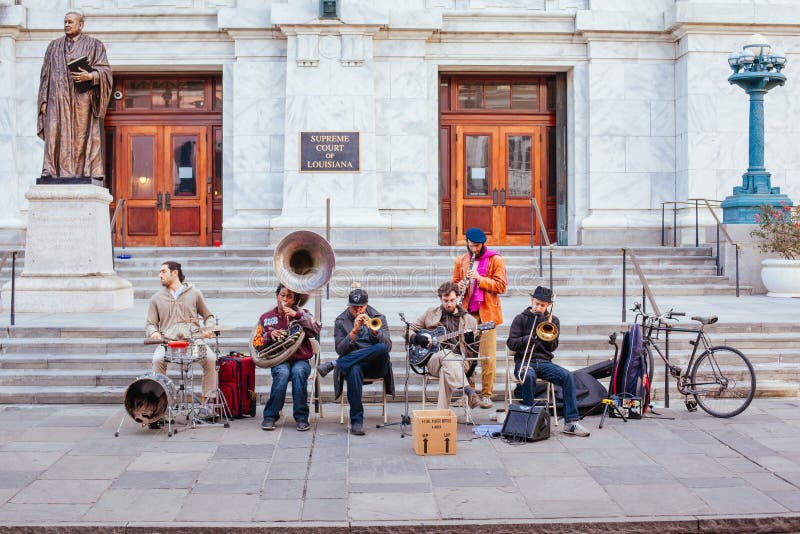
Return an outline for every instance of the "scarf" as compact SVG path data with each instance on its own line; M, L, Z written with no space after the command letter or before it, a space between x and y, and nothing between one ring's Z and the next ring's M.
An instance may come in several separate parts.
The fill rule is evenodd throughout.
M490 258L499 253L484 247L484 252L478 260L478 264L476 269L479 275L483 277L487 276ZM484 291L480 288L478 284L475 284L474 290L470 298L468 308L471 313L478 312L484 301Z

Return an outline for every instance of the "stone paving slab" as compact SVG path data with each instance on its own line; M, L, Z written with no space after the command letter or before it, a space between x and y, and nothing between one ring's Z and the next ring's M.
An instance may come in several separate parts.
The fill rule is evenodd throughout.
M122 413L120 406L60 406L0 407L0 421L23 429L0 446L0 534L18 525L31 529L48 526L64 532L98 529L107 532L227 532L243 530L302 528L309 531L326 528L351 532L478 532L548 532L653 532L655 520L659 532L739 531L800 532L800 458L795 443L800 427L798 399L757 399L743 415L729 420L715 419L701 412L688 414L681 406L657 410L662 416L626 423L611 418L601 430L596 416L583 421L593 434L586 438L563 435L557 427L549 440L520 445L474 436L469 426L459 423L457 455L419 457L411 450L411 436L402 437L399 426L377 429L378 411L368 407L364 437L350 436L336 415L314 422L312 432L299 433L288 423L271 432L261 431L259 417L235 420L230 427L183 429L173 437L125 421L119 438L112 437ZM489 410L474 411L479 423L488 423ZM75 420L79 428L58 425L58 420ZM390 418L399 416L400 406L390 406ZM35 421L35 427L26 427L22 421Z

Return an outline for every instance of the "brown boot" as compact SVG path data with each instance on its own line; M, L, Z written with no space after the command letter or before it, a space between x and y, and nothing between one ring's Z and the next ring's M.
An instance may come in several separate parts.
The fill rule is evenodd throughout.
M468 401L471 409L475 409L476 408L480 405L481 401L480 396L476 393L478 392L473 392L469 397Z

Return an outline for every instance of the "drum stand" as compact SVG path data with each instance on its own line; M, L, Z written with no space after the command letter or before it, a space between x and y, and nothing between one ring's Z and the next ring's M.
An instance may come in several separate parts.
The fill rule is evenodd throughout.
M202 427L213 427L222 424L224 428L230 428L230 419L232 415L223 395L218 387L212 391L204 404L199 403L194 393L194 370L193 365L205 358L205 353L198 359L194 358L183 360L172 360L180 365L181 373L178 383L177 401L174 406L170 407L168 421L168 436L175 434L179 431L174 425L175 415L185 414L186 420L185 427L195 428ZM217 337L215 350L216 356L215 371L218 375L219 365L219 330L214 332ZM213 414L210 421L200 413L201 406L206 406L212 410ZM192 348L196 340L201 343L199 352L205 352L207 346L200 340L193 339L191 343ZM213 402L208 401L213 398Z

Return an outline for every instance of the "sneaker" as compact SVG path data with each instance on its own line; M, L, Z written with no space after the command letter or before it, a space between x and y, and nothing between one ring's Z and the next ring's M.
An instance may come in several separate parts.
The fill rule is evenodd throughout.
M481 405L481 400L479 396L476 392L474 392L469 396L468 401L470 409L474 409Z
M317 370L320 376L320 377L324 377L328 374L336 367L333 361L323 362L317 366Z
M490 396L483 396L480 401L480 407L484 409L487 409L492 408L493 404L492 400Z
M299 431L308 431L310 428L310 424L306 421L298 421L296 424L296 429Z
M365 432L363 428L363 424L361 423L353 423L351 424L351 428L350 430L351 434L361 436L365 435Z
M275 422L273 419L265 418L262 423L261 426L262 430L268 431L272 431L275 430Z
M563 433L583 437L587 437L591 434L586 428L581 425L579 421L575 421L573 422L565 423Z

